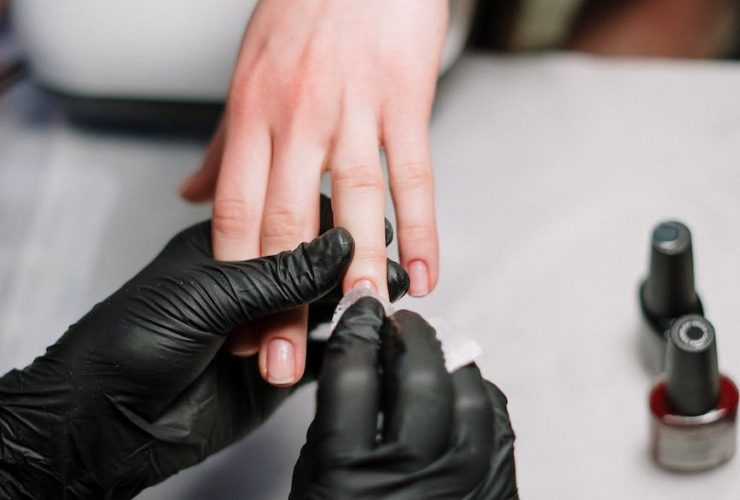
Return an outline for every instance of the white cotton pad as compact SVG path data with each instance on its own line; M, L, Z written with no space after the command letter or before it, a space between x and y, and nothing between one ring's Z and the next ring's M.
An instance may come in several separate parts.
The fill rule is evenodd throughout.
M445 366L447 371L451 373L460 368L476 360L482 353L482 348L475 340L468 336L461 334L444 319L437 317L431 317L426 320L435 328L437 337L440 342L445 359Z
M474 361L482 352L481 346L473 339L458 332L447 322L439 317L426 318L428 322L436 331L436 338L440 341L445 360L445 367L450 373ZM349 291L338 304L332 318L330 331L334 330L345 311L361 298L366 297L372 297L379 301L384 308L386 315L390 316L396 311L388 300L379 295L367 284L360 284Z
M372 297L381 303L387 316L391 315L396 311L388 300L377 294L369 284L359 284L350 290L340 301L335 309L332 317L330 331L334 330L345 311L360 299L364 297Z

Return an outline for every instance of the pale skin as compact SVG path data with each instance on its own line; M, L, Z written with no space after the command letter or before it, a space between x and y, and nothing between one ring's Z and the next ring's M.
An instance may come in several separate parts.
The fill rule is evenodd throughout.
M298 243L313 239L318 229L318 194L321 175L330 171L335 224L349 229L357 243L355 257L343 283L344 291L365 280L383 294L387 294L383 219L385 180L381 172L379 148L384 148L388 162L389 184L394 202L401 263L411 277L410 295L423 296L430 292L438 281L438 247L434 208L434 184L428 141L428 126L447 22L447 0L260 0L245 34L229 93L225 115L209 147L200 170L182 185L182 195L193 202L213 198L213 252L219 260L243 260L294 248ZM732 0L678 0L644 0L624 6L613 3L601 18L587 19L568 44L573 49L596 53L620 55L702 56L717 53L719 35L728 31ZM262 377L276 385L293 385L303 375L306 346L306 309L267 319L256 328L232 336L229 349L240 356L258 354ZM692 14L665 17L664 12Z
M438 246L434 204L434 185L428 138L428 127L447 24L447 0L262 0L257 6L245 34L231 84L224 117L208 149L200 170L184 183L180 191L187 200L200 201L213 197L213 252L218 260L244 260L295 248L300 242L312 240L318 232L320 179L324 172L330 172L335 225L350 230L356 243L355 256L343 282L345 292L360 282L369 282L380 293L387 296L384 227L385 180L381 169L380 148L384 148L388 166L388 181L394 203L401 263L411 277L410 295L423 297L435 287L438 277ZM305 366L307 312L305 308L268 319L256 330L237 333L229 348L236 354L251 355L259 351L259 365L264 379L276 385L292 385L301 378Z

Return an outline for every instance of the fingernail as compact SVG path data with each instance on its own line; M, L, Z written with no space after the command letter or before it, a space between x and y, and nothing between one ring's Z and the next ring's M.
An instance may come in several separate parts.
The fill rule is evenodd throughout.
M430 292L429 273L426 265L422 260L411 261L408 267L408 272L411 282L409 290L409 294L416 297L421 297L426 295Z
M267 377L269 382L273 384L289 384L295 382L295 354L293 346L290 342L280 338L271 340L268 346L267 359Z
M366 279L363 279L356 281L353 286L353 288L368 288L376 292L377 292L377 288L370 280Z

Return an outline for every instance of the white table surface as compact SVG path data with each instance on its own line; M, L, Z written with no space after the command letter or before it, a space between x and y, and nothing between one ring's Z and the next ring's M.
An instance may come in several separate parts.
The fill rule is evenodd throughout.
M431 133L436 172L442 267L438 291L424 300L404 299L405 306L446 318L483 344L481 369L507 393L514 428L520 492L525 499L740 499L740 456L717 470L696 475L676 475L659 470L649 460L647 398L652 376L641 364L638 347L643 328L636 300L636 288L646 269L650 228L664 218L680 218L693 229L698 287L718 334L721 369L740 379L740 65L726 63L601 61L567 54L524 58L465 57L441 83ZM85 130L68 125L53 102L25 83L0 98L0 371L27 364L95 303L144 265L178 229L208 216L208 206L190 207L176 197L177 182L197 166L205 141ZM304 390L289 402L262 429L230 449L140 495L139 499L284 499L292 468L313 410L313 389Z

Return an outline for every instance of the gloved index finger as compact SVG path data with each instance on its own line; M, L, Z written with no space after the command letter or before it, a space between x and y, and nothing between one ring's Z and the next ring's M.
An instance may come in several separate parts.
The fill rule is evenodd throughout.
M380 333L385 317L382 305L375 299L364 297L346 311L328 342L319 381L316 416L309 439L320 444L328 457L369 450L375 447L380 396L379 365Z
M383 408L385 416L384 439L385 443L399 443L410 452L409 472L430 463L445 451L448 446L453 419L453 388L450 374L446 371L443 353L433 328L417 314L409 311L399 311L389 318L382 331L384 382L383 388L384 394Z
M217 286L208 287L212 303L217 304L224 323L220 328L225 333L238 326L264 316L313 302L329 292L334 287L346 270L353 254L353 239L346 230L340 228L329 231L309 243L303 243L293 251L243 262L210 262L204 272L216 281Z

